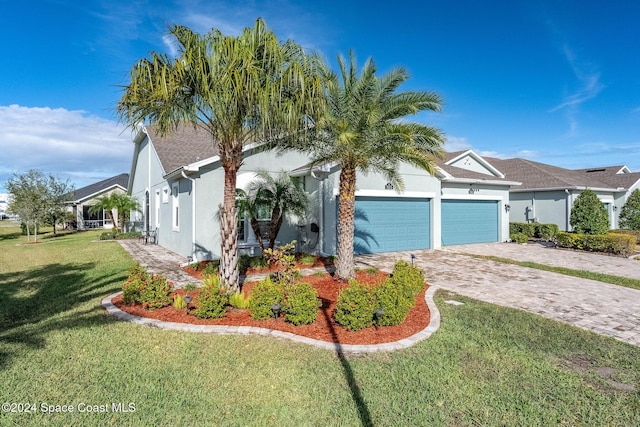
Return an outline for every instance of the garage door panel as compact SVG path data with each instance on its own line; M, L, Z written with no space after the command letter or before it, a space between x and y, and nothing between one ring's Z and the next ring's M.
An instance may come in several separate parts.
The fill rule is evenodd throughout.
M370 253L407 250L426 249L430 247L430 199L358 197L356 203L354 251L358 253Z
M442 246L475 243L498 242L498 202L486 200L442 200Z

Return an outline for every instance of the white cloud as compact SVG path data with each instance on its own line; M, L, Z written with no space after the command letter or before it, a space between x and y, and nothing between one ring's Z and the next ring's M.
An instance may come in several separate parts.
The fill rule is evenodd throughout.
M447 135L446 140L444 147L445 151L450 152L465 151L473 148L470 143L463 137L458 137Z
M4 186L8 178L14 173L23 173L30 169L39 169L46 173L51 173L63 179L67 178L79 188L97 181L125 172L129 172L133 148L131 132L116 122L89 115L82 111L70 111L62 108L11 106L0 106L0 151L2 155L0 162L0 192L4 192Z

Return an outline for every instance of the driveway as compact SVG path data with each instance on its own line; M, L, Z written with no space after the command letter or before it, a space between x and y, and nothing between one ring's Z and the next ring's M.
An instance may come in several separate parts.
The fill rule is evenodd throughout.
M484 260L461 254L460 252L476 253L537 262L545 264L565 266L576 269L585 269L623 276L639 278L640 261L554 249L537 248L532 245L498 244L453 246L445 250L436 250L388 253L356 256L356 260L360 267L371 265L390 272L396 259L403 259L411 263L411 254L416 256L415 263L425 270L425 277L428 283L472 298L504 306L518 308L573 325L635 345L640 347L640 291L614 285L513 265ZM537 256L542 252L546 253L544 259Z

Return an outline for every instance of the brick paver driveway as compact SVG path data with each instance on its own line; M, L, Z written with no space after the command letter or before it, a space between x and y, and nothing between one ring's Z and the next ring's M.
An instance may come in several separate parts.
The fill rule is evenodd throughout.
M445 289L480 300L500 305L518 308L570 324L635 345L640 347L640 291L590 280L577 278L539 270L474 258L453 251L477 252L486 255L493 255L513 259L518 257L505 253L513 249L525 258L529 249L535 254L537 250L533 245L498 244L454 246L447 250L400 252L357 256L356 260L361 266L372 265L387 271L391 270L396 259L410 260L411 254L416 256L415 262L424 269L427 282ZM638 278L635 268L640 268L640 261L554 249L546 249L552 255L547 259L527 259L540 263L555 263L577 269L587 269L582 266L598 266L600 272ZM613 266L613 272L606 271L605 266Z

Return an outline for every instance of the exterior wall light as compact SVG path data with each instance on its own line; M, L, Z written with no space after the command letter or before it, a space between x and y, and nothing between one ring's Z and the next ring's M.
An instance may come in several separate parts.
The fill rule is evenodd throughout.
M505 204L504 208L506 213L508 213L510 210L510 206L509 204Z

